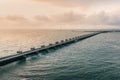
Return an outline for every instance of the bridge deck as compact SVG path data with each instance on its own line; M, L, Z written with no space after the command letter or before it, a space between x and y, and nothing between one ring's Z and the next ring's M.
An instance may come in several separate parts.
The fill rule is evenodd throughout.
M57 42L57 43L46 46L39 48L34 49L36 50L31 50L23 52L21 53L23 54L17 54L5 57L1 58L0 59L0 66L3 66L10 63L20 60L27 57L27 56L38 53L42 51L57 47L58 46L59 46L71 43L81 40L91 37L98 34L102 33L104 32L97 32L93 33L80 36L75 37L70 39L68 39L65 41Z

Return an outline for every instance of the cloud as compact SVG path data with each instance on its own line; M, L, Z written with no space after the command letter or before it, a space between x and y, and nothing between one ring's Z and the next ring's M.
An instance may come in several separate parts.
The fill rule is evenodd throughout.
M27 20L25 17L21 16L17 16L13 15L15 16L7 16L3 18L5 20L9 22L14 22L12 23L16 22L14 23L18 22L16 23L22 22L26 22Z
M120 2L119 0L34 0L32 1L45 2L50 3L55 5L68 6L74 6L87 5L92 5L100 4L104 4L108 3L106 4L113 3Z
M73 9L74 12L75 8L79 8L80 9L76 11L79 11L84 12L88 12L87 14L89 14L89 12L95 12L104 11L112 11L110 12L114 11L112 9L117 6L119 6L120 0L30 0L38 3L45 3L60 7L65 8Z
M77 28L82 28L84 27L80 27L84 25L85 27L86 25L89 30L89 26L93 26L93 28L95 28L94 26L104 26L102 27L98 27L101 28L106 28L106 26L113 26L114 29L115 26L119 26L120 25L119 21L120 23L120 17L119 17L115 15L110 15L110 13L104 12L103 10L103 12L91 14L92 15L78 14L77 14L73 12L65 13L61 14L53 15L50 17L44 17L44 20L43 18L39 18L38 21L38 22L43 20L45 22L44 24L50 25L52 24L54 26L60 25L64 26L66 25L70 27L72 26L72 28L76 28L75 25L76 26L80 26L78 27Z
M62 7L67 7L68 8L75 7L79 7L80 10L84 11L88 9L88 5L84 4L84 1L78 0L33 0L31 1L41 2L50 3L50 4Z
M15 16L12 15L8 15L10 16L6 16L2 17L4 16L0 17L0 28L14 28L12 27L16 28L20 28L23 27L28 26L29 23L30 25L30 21L26 18L22 16L16 15L17 16L13 15Z
M77 14L73 12L71 12L59 14L49 16L45 16L37 15L30 19L26 18L22 16L12 16L0 17L0 27L2 28L3 26L7 28L10 27L10 28L14 27L19 28L45 28L49 29L54 28L60 28L58 27L63 26L64 29L67 25L68 30L69 28L74 29L81 28L82 30L85 26L87 29L91 28L95 28L95 29L99 27L95 27L98 26L100 27L98 28L110 28L105 26L112 26L112 28L117 28L114 26L120 26L120 17L117 16L119 15L112 15L109 13L103 11L103 12L91 14L92 15L78 14Z
M37 22L40 23L45 23L48 22L46 23L51 22L51 19L47 16L36 15L36 17L35 15L33 19Z
M43 2L50 3L55 5L64 6L81 6L79 5L83 3L81 3L77 0L73 1L75 0L35 0L33 1ZM79 3L78 4L78 2L79 2Z
M108 16L104 13L106 12L102 12L97 14L88 15L90 16L83 14L77 14L73 12L68 12L70 13L65 13L57 15L53 15L51 21L52 19L54 23L59 24L57 23L62 24L77 25L75 24L79 25L83 24L81 25L85 24L92 25L96 25L105 24L106 22L104 21L107 21Z

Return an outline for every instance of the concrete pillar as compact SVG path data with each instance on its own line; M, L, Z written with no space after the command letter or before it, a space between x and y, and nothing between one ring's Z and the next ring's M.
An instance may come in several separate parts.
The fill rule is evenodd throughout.
M58 40L56 43L55 41L55 44L59 44Z
M35 50L34 46L32 49L31 47L31 51L34 51Z
M63 41L65 40L61 40L61 43L65 42Z
M24 52L21 51L17 51L18 54L22 54Z
M50 43L49 46L52 46L54 44Z
M42 45L41 48L45 48L45 45Z

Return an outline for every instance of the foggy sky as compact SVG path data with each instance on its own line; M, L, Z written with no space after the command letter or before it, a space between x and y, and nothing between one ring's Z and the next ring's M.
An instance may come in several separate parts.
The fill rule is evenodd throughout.
M45 29L57 29L61 28L66 29L106 29L115 28L119 28L120 22L120 14L119 16L120 10L120 0L0 0L0 22L0 26L1 30L3 27L4 29L9 28L18 28L27 29L25 28L32 29L38 29L36 28Z

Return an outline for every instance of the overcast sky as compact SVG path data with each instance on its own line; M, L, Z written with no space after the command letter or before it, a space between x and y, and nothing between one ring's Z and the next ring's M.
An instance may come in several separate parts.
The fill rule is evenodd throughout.
M68 29L104 29L119 28L120 26L120 0L0 0L0 28L7 28L14 29L18 28L38 29L36 28L45 29L61 29L59 28Z

